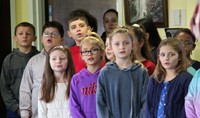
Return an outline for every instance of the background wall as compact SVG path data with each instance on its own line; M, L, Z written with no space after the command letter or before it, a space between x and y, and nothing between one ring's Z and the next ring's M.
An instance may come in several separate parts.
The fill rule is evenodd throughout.
M13 1L18 1L16 2L15 3L15 7L14 11L16 11L15 18L16 16L15 23L10 24L12 25L12 29L13 31L15 24L24 21L33 22L34 26L36 24L38 28L37 30L38 32L37 34L39 38L41 36L40 32L42 27L41 27L44 22L44 15L43 8L44 10L44 5L40 7L40 6L39 2L43 2L45 0L10 0ZM197 0L167 0L168 2L168 13L169 23L169 27L185 27L189 28L190 21L194 11L195 6L197 2ZM185 16L184 21L185 19L185 24L177 26L173 24L173 20L174 20L172 17L173 10L185 10ZM123 0L116 0L116 9L118 10L119 14L119 24L121 25L125 24L124 9L124 5ZM193 51L192 56L193 58L199 60L200 62L200 56L198 52L200 49L200 44L199 42L195 43L197 44L196 49ZM161 37L163 40L166 36L164 30L164 28L159 28L158 30ZM42 22L39 19L35 20L33 19L34 17L32 16L42 17ZM39 39L35 45L38 45L36 46L41 48L41 46L40 42L39 41L38 43ZM38 6L39 10L40 11L35 12L35 11ZM89 7L90 6L92 5L88 3ZM38 22L41 22L41 23L38 24ZM15 45L12 45L13 48ZM33 2L36 1L37 3ZM31 4L34 3L36 4ZM100 10L102 9L97 9ZM36 15L39 14L41 15ZM13 44L13 42L11 43Z

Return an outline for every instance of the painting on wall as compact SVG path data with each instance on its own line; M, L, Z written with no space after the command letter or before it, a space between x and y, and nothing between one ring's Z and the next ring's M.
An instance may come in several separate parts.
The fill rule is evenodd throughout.
M125 10L125 16L126 22L127 24L131 24L138 20L139 19L144 18L146 17L151 18L158 28L168 27L168 4L167 0L124 0Z

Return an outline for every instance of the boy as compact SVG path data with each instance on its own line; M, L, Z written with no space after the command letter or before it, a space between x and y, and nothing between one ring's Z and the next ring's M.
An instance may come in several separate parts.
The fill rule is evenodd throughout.
M90 26L88 26L88 21L86 17L83 13L75 11L73 11L69 16L67 22L68 26L68 30L67 32L69 37L73 38L76 44L77 45L75 45L70 48L70 52L71 51L74 64L74 66L77 74L77 72L78 72L86 66L85 62L82 59L80 55L80 44L83 39L88 31L90 30Z
M20 118L19 109L19 88L23 73L23 71L29 59L33 56L39 53L39 51L35 48L37 47L32 46L32 41L33 43L36 39L35 33L35 29L33 25L27 22L20 22L15 28L15 30L13 39L15 40L18 47L19 48L13 49L13 50L10 54L5 57L2 68L1 75L0 84L2 97L7 109L7 117L11 117Z
M23 118L27 118L31 117L33 118L38 117L38 114L37 107L39 87L41 83L41 81L43 77L44 68L47 52L53 47L59 45L63 42L63 37L64 33L63 26L59 23L55 21L51 21L53 22L47 22L43 27L42 31L43 35L42 36L41 41L44 47L44 49L37 55L30 59L24 71L20 87L20 109L21 117Z

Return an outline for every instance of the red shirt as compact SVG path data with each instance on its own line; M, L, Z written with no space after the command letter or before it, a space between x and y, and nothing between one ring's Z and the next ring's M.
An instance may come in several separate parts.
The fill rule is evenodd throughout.
M152 61L148 60L144 60L146 61L142 61L142 63L148 71L149 76L151 76L153 74L155 67L155 65Z
M74 46L73 45L70 49L72 56L73 61L76 72L77 73L81 70L86 66L85 62L82 60L80 52L80 46L75 46L77 45Z

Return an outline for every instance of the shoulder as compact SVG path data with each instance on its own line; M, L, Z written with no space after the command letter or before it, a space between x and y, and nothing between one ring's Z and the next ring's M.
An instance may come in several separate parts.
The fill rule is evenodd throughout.
M85 77L87 69L85 68L82 69L82 70L77 73L73 75L72 80L74 82L80 81L81 77L82 79L84 75Z

